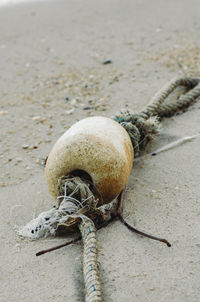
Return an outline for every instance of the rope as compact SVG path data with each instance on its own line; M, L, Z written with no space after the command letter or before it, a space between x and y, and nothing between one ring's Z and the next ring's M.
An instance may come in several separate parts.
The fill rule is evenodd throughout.
M152 99L149 105L142 111L138 114L132 114L129 110L125 111L121 111L114 119L118 122L125 128L129 135L131 139L135 153L135 156L140 155L139 154L154 137L158 135L159 131L159 123L163 117L169 117L174 115L178 112L187 108L196 101L200 96L200 78L181 77L183 78L174 79L170 82L161 89Z
M96 230L94 224L92 220L88 218L84 218L79 225L79 227L82 237L84 249L83 247L83 270L85 286L85 301L88 302L102 302L101 287L100 281L97 264L97 249Z
M147 119L151 116L158 116L159 118L168 117L173 115L178 111L182 110L190 106L196 99L196 98L200 96L200 79L184 77L182 78L174 79L162 88L153 98L147 108L140 113L140 115L146 119ZM164 103L167 99L167 98L171 93L175 91L175 89L180 86L183 86L189 91L185 94L180 96L177 101L171 104L165 105Z

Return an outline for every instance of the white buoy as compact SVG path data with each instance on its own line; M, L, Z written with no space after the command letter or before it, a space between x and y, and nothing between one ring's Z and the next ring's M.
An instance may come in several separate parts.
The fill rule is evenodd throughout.
M58 197L58 181L61 177L70 175L71 174L84 172L88 174L94 185L103 198L101 202L105 203L109 202L119 194L125 186L128 180L132 168L134 153L131 141L129 136L125 129L120 124L109 118L96 116L98 117L90 117L77 122L62 135L55 144L48 157L45 169L45 174L48 187L50 192L54 197Z

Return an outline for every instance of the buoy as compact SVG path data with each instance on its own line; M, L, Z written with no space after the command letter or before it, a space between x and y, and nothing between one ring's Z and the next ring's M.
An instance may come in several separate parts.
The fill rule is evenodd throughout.
M96 116L83 119L72 126L60 137L53 147L49 155L46 163L45 172L46 181L50 192L56 199L58 195L58 183L60 178L64 176L77 175L81 176L87 174L102 198L100 200L98 205L109 202L115 198L122 190L125 186L131 173L134 155L132 144L129 136L125 129L120 124L109 118Z

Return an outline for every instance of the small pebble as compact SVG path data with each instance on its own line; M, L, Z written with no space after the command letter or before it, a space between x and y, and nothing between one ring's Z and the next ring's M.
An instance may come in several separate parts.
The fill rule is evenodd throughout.
M70 101L70 104L73 106L77 104L77 100L76 99L72 99L74 100Z
M16 161L17 163L22 162L22 158L17 158Z
M22 149L28 149L29 147L30 146L26 144L22 146Z
M68 109L65 113L68 115L71 115L74 111L76 109L73 108L69 110Z
M39 116L35 116L31 119L34 121L38 121L42 118Z
M40 276L45 276L45 273L41 273Z
M7 115L8 113L8 111L0 111L0 115Z
M113 62L109 59L108 59L104 61L103 64L104 65L111 64Z
M94 108L91 106L87 106L82 109L84 110L90 110Z

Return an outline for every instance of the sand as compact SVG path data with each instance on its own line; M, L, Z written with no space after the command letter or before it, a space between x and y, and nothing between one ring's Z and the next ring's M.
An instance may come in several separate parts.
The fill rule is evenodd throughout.
M76 121L88 116L97 115L112 116L123 107L137 111L141 110L161 86L176 76L186 72L200 69L200 21L199 16L200 4L198 0L163 1L153 0L149 1L139 0L64 1L60 0L0 7L0 133L0 197L1 203L0 242L0 302L84 301L84 289L81 262L82 248L81 243L64 248L40 257L34 256L37 251L64 242L70 238L49 238L31 242L18 238L15 228L26 223L41 212L50 209L55 202L48 192L44 177L44 170L41 164L60 135ZM199 185L200 173L200 137L153 157L147 157L135 163L128 185L123 215L129 223L140 229L167 238L173 245L169 249L163 244L132 234L117 221L98 232L100 270L104 300L111 302L141 302L145 301L174 302L199 302L200 286L200 226L200 189ZM200 104L196 103L185 113L164 121L160 136L146 151L153 151L181 137L197 134L199 130L200 118ZM106 60L112 60L111 64L101 64Z

